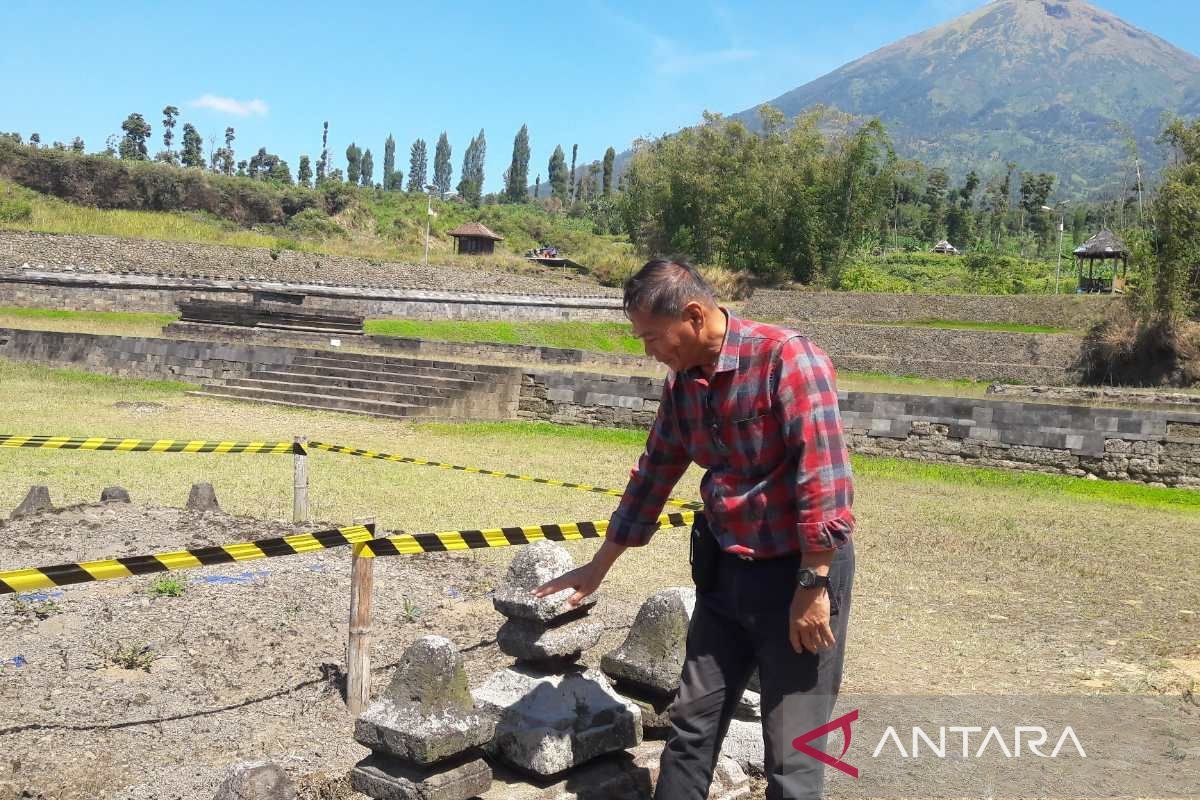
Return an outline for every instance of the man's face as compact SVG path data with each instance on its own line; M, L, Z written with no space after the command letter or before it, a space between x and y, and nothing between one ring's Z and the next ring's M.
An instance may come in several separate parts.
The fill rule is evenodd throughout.
M633 311L629 313L634 335L642 341L646 354L676 372L681 372L695 365L700 342L700 335L703 325L703 314L697 314L692 304L688 306L680 316L656 316L647 312Z

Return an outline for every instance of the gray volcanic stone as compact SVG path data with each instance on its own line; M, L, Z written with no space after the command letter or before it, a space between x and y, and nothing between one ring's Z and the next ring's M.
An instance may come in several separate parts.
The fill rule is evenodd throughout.
M130 503L131 501L129 494L125 489L119 486L112 486L103 489L100 498L101 502L117 502Z
M760 776L764 775L765 748L761 723L741 720L734 718L730 723L721 751L722 757L730 758L749 774Z
M48 487L43 485L33 485L22 501L11 513L9 518L14 519L24 516L36 514L45 511L53 510Z
M210 483L195 483L191 488L186 506L187 510L205 512L221 510L213 487Z
M351 788L376 800L465 800L486 792L492 784L492 772L486 761L472 754L452 762L431 767L421 767L386 755L372 754L351 769Z
M717 759L707 800L742 800L750 797L751 789L749 777L734 760L722 756ZM657 785L660 772L660 761L663 744L656 742L648 742L634 749L632 753L636 765L645 770L649 774L651 782Z
M475 711L461 657L449 640L439 636L425 636L407 648L388 688L356 721L354 735L356 740L373 751L394 755L422 765L429 765L490 741L496 725L493 718Z
M734 712L735 718L747 721L756 721L761 720L761 697L759 693L748 688L743 694Z
M669 696L677 690L685 657L687 633L696 600L695 590L691 588L677 587L663 590L652 596L643 603L624 643L601 659L601 668L608 676L653 692Z
M578 657L584 651L594 646L604 632L604 624L584 618L553 627L548 627L535 621L519 618L510 618L500 627L497 637L499 649L505 654L521 660L543 661L549 659L564 659L571 660Z
M575 568L574 560L565 548L554 542L543 540L521 547L510 565L503 582L492 597L495 609L507 617L517 617L547 623L585 607L589 607L597 601L594 594L583 600L577 608L567 605L566 601L574 592L568 589L544 598L536 598L530 594L531 590Z
M520 665L491 674L473 694L477 705L497 719L495 736L488 749L504 761L519 769L542 776L554 775L605 754L636 746L642 739L640 710L616 693L601 672L593 669L572 671L564 675L546 674Z
M674 697L645 692L639 688L617 681L615 688L626 700L637 705L641 712L643 734L644 740L666 740L671 728L670 713Z
M296 796L296 788L290 777L277 764L266 762L243 762L232 766L229 772L217 790L214 800L294 800Z

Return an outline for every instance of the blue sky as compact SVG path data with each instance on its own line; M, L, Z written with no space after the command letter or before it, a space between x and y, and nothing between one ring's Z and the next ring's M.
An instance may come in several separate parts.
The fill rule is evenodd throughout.
M322 121L330 120L330 149L340 167L350 140L373 150L379 180L384 139L391 132L398 142L398 165L407 173L409 144L419 136L432 145L443 129L453 146L455 182L467 142L482 126L488 135L487 189L496 189L511 156L512 137L523 122L529 125L532 145L531 176L543 174L555 144L580 144L580 163L601 157L607 145L622 150L637 136L659 135L698 121L704 109L731 114L767 100L886 44L980 6L982 0L783 0L631 2L584 0L575 3L505 2L406 3L400 2L156 3L4 0L5 44L0 53L0 130L38 131L45 143L83 136L89 150L99 149L129 112L140 111L153 125L155 149L161 147L161 108L172 103L207 137L234 125L239 159L266 145L296 168L301 152L318 157ZM1195 0L1097 0L1096 4L1192 53L1200 53L1200 11Z

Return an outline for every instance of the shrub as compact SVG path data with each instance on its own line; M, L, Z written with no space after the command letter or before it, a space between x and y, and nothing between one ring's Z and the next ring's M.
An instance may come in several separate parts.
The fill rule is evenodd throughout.
M0 198L0 222L14 223L27 221L32 218L33 209L32 204L25 200L14 198Z
M319 208L306 208L290 218L287 224L288 229L303 237L325 238L336 237L345 237L348 233L339 225Z

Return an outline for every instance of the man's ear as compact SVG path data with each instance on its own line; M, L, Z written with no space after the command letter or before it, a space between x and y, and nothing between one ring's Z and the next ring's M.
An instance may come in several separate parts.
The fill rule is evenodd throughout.
M690 324L698 334L703 328L705 319L705 309L700 303L693 301L685 305L682 316L684 321Z

